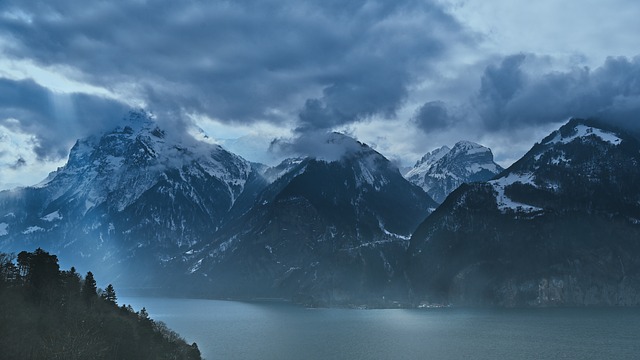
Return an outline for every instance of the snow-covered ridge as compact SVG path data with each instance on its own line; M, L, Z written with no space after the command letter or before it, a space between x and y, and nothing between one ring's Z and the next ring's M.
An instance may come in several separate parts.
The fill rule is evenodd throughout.
M574 133L567 137L563 137L560 131L556 131L556 136L546 143L551 145L552 144L561 143L566 144L571 142L579 138L584 138L590 136L594 136L605 142L607 142L613 145L618 145L623 141L618 136L611 132L605 131L601 129L580 124L574 128Z

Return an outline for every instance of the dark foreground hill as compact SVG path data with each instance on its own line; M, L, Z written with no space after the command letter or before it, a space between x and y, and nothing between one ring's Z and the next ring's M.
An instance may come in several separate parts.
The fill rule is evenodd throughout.
M162 323L151 320L144 309L136 314L131 307L116 306L116 293L110 285L104 292L96 288L95 281L90 271L83 280L73 269L60 272L57 257L38 248L34 253L21 252L14 264L14 257L0 252L0 358L8 360L15 359L201 359L196 343L189 345L177 334L169 329Z

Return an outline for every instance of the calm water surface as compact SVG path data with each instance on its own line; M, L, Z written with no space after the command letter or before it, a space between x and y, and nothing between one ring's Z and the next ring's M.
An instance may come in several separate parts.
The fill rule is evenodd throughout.
M144 305L153 319L165 322L169 327L182 335L190 343L196 341L205 359L398 359L593 359L640 359L640 309L508 309L498 310L476 309L421 309L399 310L308 309L284 303L253 303L207 300L129 297L119 299L119 304L131 304L137 311Z

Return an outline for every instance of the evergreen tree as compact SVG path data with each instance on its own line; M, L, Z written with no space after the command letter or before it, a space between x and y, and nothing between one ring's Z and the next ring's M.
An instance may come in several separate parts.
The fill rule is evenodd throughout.
M145 307L144 307L140 310L139 314L139 318L142 320L149 320L149 315Z
M113 284L109 284L106 288L104 293L102 295L103 299L105 299L105 300L115 304L117 299L117 297L113 286L111 285Z
M18 256L18 271L20 276L23 280L29 293L29 298L36 303L41 303L45 301L53 301L56 297L55 292L59 290L60 274L57 256L52 255L40 248L31 253L24 251L20 252Z
M86 276L84 282L82 289L82 293L85 300L89 303L95 298L97 297L97 287L96 282L93 275L91 271L89 271Z
M71 294L76 294L81 292L81 278L74 267L70 267L72 268L68 271L63 271L62 274L63 284L66 291Z
M30 256L29 269L27 277L27 281L37 290L41 290L49 286L59 278L59 268L57 256L48 253L40 248L39 248Z
M26 251L23 251L18 254L17 261L19 273L22 278L26 278L27 274L28 274L30 261L31 257L33 254Z

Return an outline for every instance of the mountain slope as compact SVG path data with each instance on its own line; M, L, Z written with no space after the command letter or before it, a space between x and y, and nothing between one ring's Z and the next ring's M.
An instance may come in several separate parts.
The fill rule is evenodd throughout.
M214 294L253 297L280 297L293 298L311 304L351 304L361 301L371 304L382 303L384 296L395 298L406 296L406 283L403 276L405 254L410 234L436 205L424 192L404 179L388 160L367 146L341 134L331 134L328 142L354 150L346 152L338 161L328 161L315 158L288 160L271 171L274 180L262 193L253 209L223 230L211 245L194 251L190 258L194 278L206 279L207 288Z
M132 113L126 125L99 136L79 140L71 150L67 164L53 173L40 185L0 193L0 248L5 251L18 251L25 247L45 246L63 257L78 259L78 266L86 266L116 278L129 266L141 271L139 279L119 279L134 280L139 284L153 282L154 270L180 251L209 238L212 232L235 213L243 213L253 204L257 192L266 186L266 182L247 161L217 146L172 134L161 129L144 114Z
M511 306L580 305L640 305L640 187L640 146L636 138L620 130L608 127L596 121L574 119L550 135L492 181L461 186L418 228L411 239L409 272L418 301L447 302L458 304L487 304Z
M459 141L451 150L446 145L427 154L404 176L411 182L421 187L436 201L440 203L454 190L464 183L490 180L504 169L493 161L493 155L490 149L475 143L467 141Z

